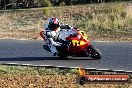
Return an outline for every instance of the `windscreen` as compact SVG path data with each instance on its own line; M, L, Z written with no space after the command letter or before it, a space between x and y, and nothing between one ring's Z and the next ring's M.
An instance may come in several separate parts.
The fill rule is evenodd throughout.
M59 32L59 36L58 37L63 40L65 41L66 39L65 38L69 36L76 35L77 34L74 30L70 29L63 29Z

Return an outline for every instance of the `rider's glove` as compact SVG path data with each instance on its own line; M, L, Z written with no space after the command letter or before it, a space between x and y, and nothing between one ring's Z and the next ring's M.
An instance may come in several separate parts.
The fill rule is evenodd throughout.
M51 32L46 32L47 39L48 38L52 38L52 36Z

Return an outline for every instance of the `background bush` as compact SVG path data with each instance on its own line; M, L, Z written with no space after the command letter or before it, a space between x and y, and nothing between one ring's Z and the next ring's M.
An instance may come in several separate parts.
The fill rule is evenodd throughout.
M72 5L84 4L97 3L102 3L106 2L104 3L111 2L115 2L128 1L132 1L130 0L0 0L0 9L5 9L20 8L27 8L38 7L42 7L57 6Z

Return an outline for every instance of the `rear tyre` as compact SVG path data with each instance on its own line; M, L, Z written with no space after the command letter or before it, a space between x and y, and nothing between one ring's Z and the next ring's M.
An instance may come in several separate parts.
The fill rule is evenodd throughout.
M57 47L56 47L58 51L59 60L60 59L66 59L66 58L68 55L65 49L66 49L66 47L62 47L61 45L61 47L59 46Z
M59 53L58 57L59 55L59 59L66 59L67 55L68 54L66 54L62 52L63 53Z
M88 52L90 57L94 59L101 59L102 55L102 52L101 54L100 50L95 47L91 45L89 46L88 47Z

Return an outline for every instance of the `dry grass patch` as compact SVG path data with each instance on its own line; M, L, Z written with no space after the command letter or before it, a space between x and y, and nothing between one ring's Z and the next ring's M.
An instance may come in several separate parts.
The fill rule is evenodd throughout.
M39 31L27 30L3 30L5 31L1 31L0 34L0 39L29 39L27 40L32 39L37 39L39 36Z
M79 85L77 82L77 79L78 75L75 71L77 70L73 69L62 69L56 68L38 67L20 66L12 66L0 65L0 88L131 88L132 84L132 83L88 83L83 85Z
M17 39L21 38L28 39L32 39L32 35L38 36L36 31L37 31L41 28L43 28L43 24L44 24L48 21L47 19L51 17L55 17L59 18L60 22L64 23L68 23L70 25L76 26L82 30L85 30L87 33L92 35L95 39L95 40L99 40L100 39L105 41L106 39L110 40L121 41L132 41L132 6L131 2L125 2L121 3L110 3L94 4L82 5L76 6L56 7L39 8L20 10L14 10L4 11L0 11L0 33L2 34L0 37L0 38L7 39L8 34L9 34L10 38ZM8 30L13 33L8 33L7 32L7 36L5 32L2 31L6 31ZM18 33L18 30L23 33L22 29L23 31L24 29L24 34ZM17 32L16 33L11 31L9 30L14 30ZM30 33L28 35L25 33L26 31ZM18 38L13 36L19 36L18 37ZM29 32L33 31L32 33ZM5 36L6 38L3 37Z
M70 88L68 87L73 88L131 88L132 84L130 83L111 83L113 84L109 83L89 83L82 86L77 83L76 80L76 76L78 75L57 75L59 74L53 75L39 75L35 74L37 75L25 74L0 74L0 88L19 88L17 87L22 88Z

